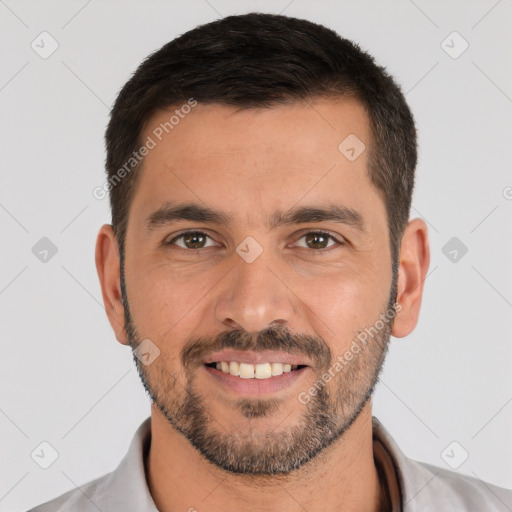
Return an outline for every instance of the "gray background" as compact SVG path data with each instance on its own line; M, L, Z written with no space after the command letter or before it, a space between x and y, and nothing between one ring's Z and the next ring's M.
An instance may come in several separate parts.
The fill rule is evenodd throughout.
M185 2L72 1L58 2L0 0L0 45L2 52L0 87L1 122L0 127L2 181L0 203L2 237L0 295L2 321L0 430L1 438L0 510L21 511L114 469L126 451L136 427L149 413L149 405L128 350L116 341L105 314L94 263L94 244L100 224L110 221L107 199L96 200L92 188L103 185L104 134L109 108L122 85L145 56L184 31L224 15L258 10L302 17L328 25L372 53L398 79L413 110L419 131L420 157L412 217L423 217L429 225L432 257L419 324L411 336L393 341L375 400L375 413L408 456L449 469L448 461L459 471L512 489L512 394L511 377L512 240L510 229L512 186L510 145L511 141L511 1L412 1L306 2L301 0L264 2L201 0ZM30 456L46 440L60 455L48 469L42 469ZM43 236L49 238L59 251L43 263L32 251ZM50 40L41 43L40 32L47 31L58 43L58 49L45 60L31 48L32 41L50 50ZM455 59L463 44L456 30L470 47ZM456 246L442 249L453 236ZM469 249L462 257L461 242Z

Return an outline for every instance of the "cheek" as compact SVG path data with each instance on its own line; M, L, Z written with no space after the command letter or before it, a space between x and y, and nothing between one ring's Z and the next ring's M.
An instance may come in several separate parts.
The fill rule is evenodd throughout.
M213 286L209 281L178 272L170 272L168 267L164 265L159 265L135 272L129 283L129 294L130 310L135 323L140 333L145 333L145 337L160 339L164 336L169 336L172 332L179 333L184 331L202 306Z
M300 295L305 298L304 302L314 314L310 317L315 324L324 325L323 332L327 328L327 335L336 339L336 344L351 342L356 330L362 329L373 324L386 307L389 294L387 282L388 276L379 276L376 272L363 274L355 270L343 272L343 275L321 279L315 279L314 287L311 283L303 287Z

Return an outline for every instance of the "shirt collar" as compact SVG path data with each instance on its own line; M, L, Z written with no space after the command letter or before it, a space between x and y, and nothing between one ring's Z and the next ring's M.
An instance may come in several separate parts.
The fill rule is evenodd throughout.
M110 489L123 490L117 497L120 510L130 511L143 510L147 512L159 512L150 493L146 478L145 463L148 454L151 441L151 417L147 417L140 425L134 435L128 450L115 471L110 474L108 485ZM407 466L408 460L398 447L389 433L375 416L372 420L374 454L378 461L384 469L393 504L393 510L400 510L407 491L406 484L401 468Z
M134 435L128 450L115 471L111 473L111 479L108 485L110 488L119 491L119 507L114 510L132 511L159 512L150 493L146 478L145 463L148 454L151 441L151 417L147 417L140 425Z

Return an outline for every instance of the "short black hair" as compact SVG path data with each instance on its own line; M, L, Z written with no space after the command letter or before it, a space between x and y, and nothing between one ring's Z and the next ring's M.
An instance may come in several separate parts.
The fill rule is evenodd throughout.
M226 17L197 27L171 41L145 59L120 92L114 104L106 133L106 167L109 189L113 228L123 256L130 205L133 198L141 165L136 161L126 173L126 164L142 143L141 135L148 122L157 111L185 103L192 98L200 104L220 104L244 109L263 108L323 97L352 96L361 102L369 117L372 139L368 147L368 176L380 193L387 209L393 269L396 273L401 239L409 218L417 157L416 131L412 114L399 87L390 75L356 44L341 37L332 30L310 21L279 15L260 13L250 13ZM125 169L122 180L118 177L120 169Z

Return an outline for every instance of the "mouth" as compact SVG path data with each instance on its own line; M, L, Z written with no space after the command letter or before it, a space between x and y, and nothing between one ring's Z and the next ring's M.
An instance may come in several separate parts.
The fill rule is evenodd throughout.
M203 367L216 384L220 384L226 391L240 395L249 396L266 395L281 391L291 386L311 370L311 364L307 358L283 352L265 351L256 352L232 350L227 350L211 354L203 361Z
M244 379L266 379L302 369L307 367L307 365L301 365L277 362L267 362L255 364L238 362L239 361L218 361L220 362L205 363L205 366L216 369L226 374Z

